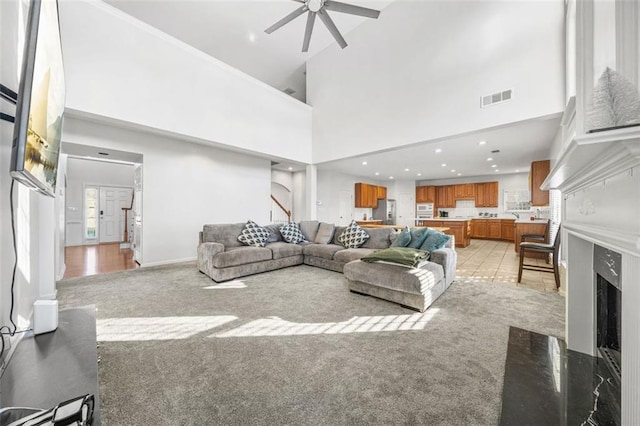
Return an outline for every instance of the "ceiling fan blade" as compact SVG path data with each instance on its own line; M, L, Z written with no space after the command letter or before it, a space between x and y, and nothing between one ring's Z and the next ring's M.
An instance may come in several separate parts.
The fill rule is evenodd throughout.
M274 24L265 30L266 34L270 34L291 21L301 15L308 10L306 5L303 5Z
M307 21L304 38L302 50L302 52L308 52L311 37L315 21L315 19L316 13L310 11L308 15Z
M371 18L377 19L379 17L380 11L363 7L353 5L335 1L329 0L325 0L324 6L327 10L361 16Z
M346 42L335 25L333 21L326 12L321 8L317 13L324 24L337 42L343 50L347 46Z

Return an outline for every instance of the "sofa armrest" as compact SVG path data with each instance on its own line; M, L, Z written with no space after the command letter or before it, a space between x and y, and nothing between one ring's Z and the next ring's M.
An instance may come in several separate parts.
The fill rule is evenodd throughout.
M446 286L450 285L456 277L457 259L457 253L454 249L450 248L442 248L431 252L429 260L442 266L444 271Z
M220 243L210 242L206 242L198 245L197 250L197 259L198 269L202 272L209 274L209 270L213 268L212 261L213 257L217 254L225 251L224 245Z

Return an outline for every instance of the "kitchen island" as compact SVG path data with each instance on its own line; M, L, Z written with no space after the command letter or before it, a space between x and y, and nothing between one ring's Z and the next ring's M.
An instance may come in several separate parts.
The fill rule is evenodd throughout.
M416 221L416 226L424 226L432 228L450 228L443 233L454 236L455 240L455 246L463 248L469 246L470 242L471 228L471 220L467 218L437 218L435 219L421 219Z

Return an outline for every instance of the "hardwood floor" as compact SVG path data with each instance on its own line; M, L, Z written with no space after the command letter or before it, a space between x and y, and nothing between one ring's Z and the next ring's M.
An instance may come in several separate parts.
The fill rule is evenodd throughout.
M514 285L544 291L555 292L556 288L553 274L527 270L523 271L522 282L517 284L519 261L519 256L514 250L513 243L498 241L472 239L470 245L465 248L455 248L458 254L457 269L458 280L480 281ZM526 259L531 263L535 262L545 266L545 261L540 259Z
M65 271L64 278L72 278L133 269L138 267L137 263L133 260L133 251L130 249L120 249L120 243L65 247L65 263L66 267Z

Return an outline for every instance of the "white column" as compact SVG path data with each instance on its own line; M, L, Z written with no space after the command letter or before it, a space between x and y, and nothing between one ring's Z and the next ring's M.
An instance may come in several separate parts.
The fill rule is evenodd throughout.
M309 220L313 220L317 218L317 207L316 203L317 197L317 165L306 165L306 191L305 195L306 217Z

